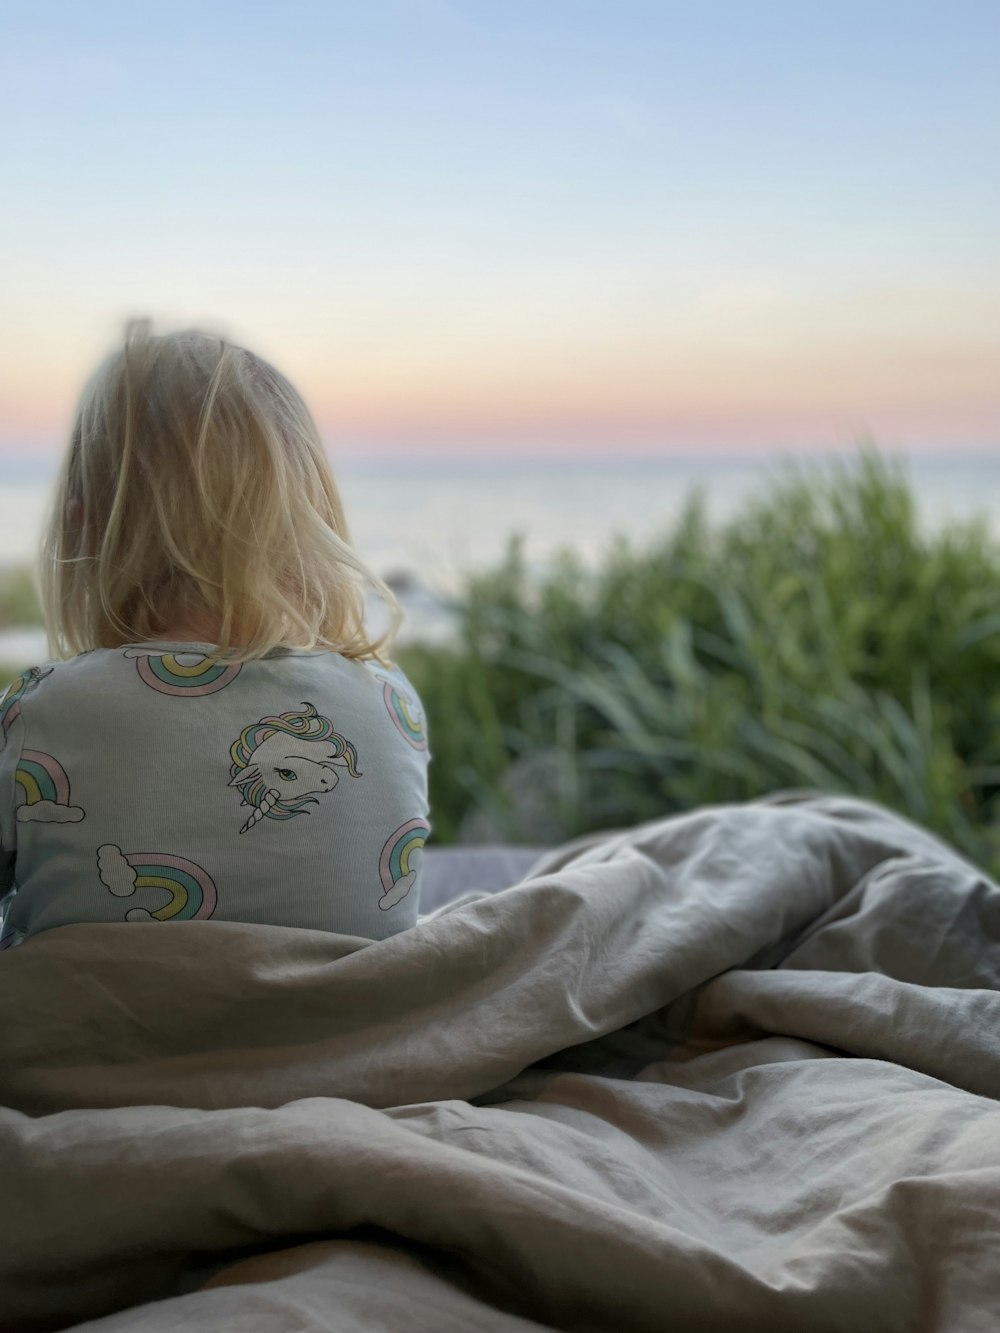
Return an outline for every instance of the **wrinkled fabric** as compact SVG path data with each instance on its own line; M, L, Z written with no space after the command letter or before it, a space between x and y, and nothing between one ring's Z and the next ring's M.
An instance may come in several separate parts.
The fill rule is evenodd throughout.
M572 844L543 858L529 879L497 894L471 893L398 935L378 941L285 927L207 921L60 926L0 956L0 1162L0 1327L30 1330L429 1329L758 1330L762 1333L994 1329L1000 1314L995 1257L1000 1229L1000 888L929 832L875 804L836 796L788 792L742 805L716 806Z

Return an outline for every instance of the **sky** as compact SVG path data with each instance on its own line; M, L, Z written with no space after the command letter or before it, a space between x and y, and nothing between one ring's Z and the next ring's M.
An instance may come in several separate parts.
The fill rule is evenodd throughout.
M994 0L703 0L281 0L171 0L171 4L0 0L0 249L6 260L0 316L0 456L62 450L81 385L133 315L150 315L158 332L191 325L225 333L274 361L304 394L326 439L346 456L806 449L854 446L861 434L899 450L1000 449L1000 5Z

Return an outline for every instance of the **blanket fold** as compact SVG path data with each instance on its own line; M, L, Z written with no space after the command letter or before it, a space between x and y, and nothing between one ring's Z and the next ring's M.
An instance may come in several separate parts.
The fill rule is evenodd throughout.
M193 1329L256 1327L721 1330L991 1329L1000 1313L991 1253L1000 1225L1000 888L938 838L879 805L835 796L790 791L741 805L711 807L560 848L517 887L470 899L382 942L285 928L202 922L67 926L41 934L0 958L0 1139L4 1206L0 1215L0 1329Z

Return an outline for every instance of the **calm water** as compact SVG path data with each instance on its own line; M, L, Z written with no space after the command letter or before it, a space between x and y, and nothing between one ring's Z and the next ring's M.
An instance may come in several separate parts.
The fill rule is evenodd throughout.
M404 594L410 633L437 633L443 625L441 605L466 570L487 567L501 556L512 531L522 533L529 562L540 565L559 549L573 546L588 563L597 563L615 535L623 532L639 544L656 538L674 523L693 487L703 487L709 516L719 522L741 508L748 496L764 491L789 457L689 457L563 461L502 460L346 463L334 464L357 549L382 576L409 576L417 584ZM902 459L923 528L930 532L949 520L983 514L1000 538L1000 451L967 455L913 456ZM13 461L0 458L0 564L29 562L38 539L55 464L36 460ZM13 659L0 635L0 658ZM809 459L810 469L827 467L823 459Z

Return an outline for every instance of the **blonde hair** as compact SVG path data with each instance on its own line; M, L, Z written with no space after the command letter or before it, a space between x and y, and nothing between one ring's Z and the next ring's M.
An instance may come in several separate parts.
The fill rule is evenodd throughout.
M401 618L394 594L352 551L342 503L314 421L298 392L271 364L223 337L194 330L153 337L149 320L129 320L122 346L103 360L82 391L69 445L56 482L39 556L39 587L52 656L63 659L87 650L155 639L178 616L222 625L215 658L234 663L258 659L274 647L326 648L352 658L386 660L383 653ZM390 610L391 628L373 639L364 628L365 585L378 591Z

